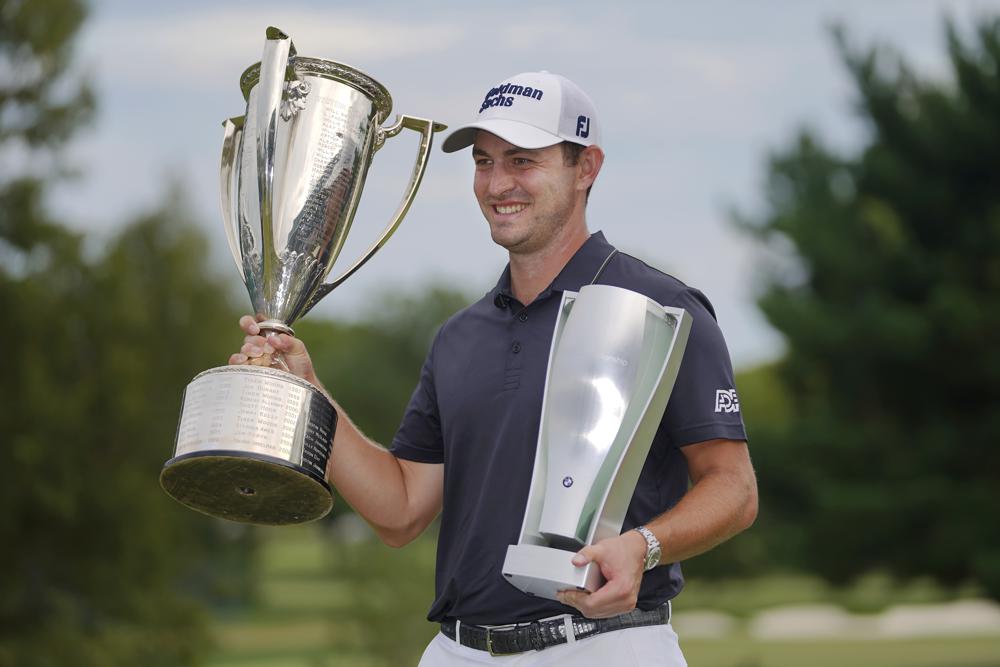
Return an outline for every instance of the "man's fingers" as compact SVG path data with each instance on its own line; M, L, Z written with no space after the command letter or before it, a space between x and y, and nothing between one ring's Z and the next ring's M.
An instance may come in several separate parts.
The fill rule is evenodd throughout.
M251 358L256 358L265 355L270 355L275 351L273 347L267 343L261 344L254 342L247 342L242 345L239 352Z
M259 323L267 318L262 315L244 315L239 320L239 326L245 335L243 344L238 353L231 355L229 363L235 365L273 366L275 354L279 352L285 357L301 355L302 359L297 362L297 367L308 366L308 355L304 343L293 336L268 330L266 333L260 329Z
M231 364L234 357L243 357L246 359L242 362L236 362L252 365L270 367L273 363L273 354L275 351L269 344L261 347L251 343L245 343L241 348L239 353L231 357Z
M592 545L587 545L573 556L571 561L574 566L581 567L594 560L595 560L595 552L597 551L596 547Z
M239 325L242 330L249 335L257 335L260 333L260 329L255 318L249 315L244 315L239 320Z
M628 577L617 577L614 568L609 569L610 563L604 562L616 554L607 544L598 543L586 546L572 556L573 565L581 567L591 562L602 569L602 573L607 579L603 586L591 593L569 589L559 592L559 601L576 608L587 618L604 618L616 615L634 608L636 601Z
M579 591L570 589L561 591L557 595L559 601L566 605L575 607L582 612L585 616L588 615L589 606L587 601L591 593L584 591Z
M292 354L301 354L305 352L305 345L298 339L283 333L270 332L265 336L261 331L255 318L249 315L245 315L238 321L245 334L243 347L240 352L252 357L262 354L272 354L277 350Z
M273 366L273 360L271 354L266 354L259 356L250 358L248 361L249 365L268 367Z
M578 609L586 618L604 618L614 616L627 610L625 603L619 600L612 594L601 595L603 588L591 593L573 590L561 591L558 595L560 602Z
M614 609L615 611L611 614L620 613L618 609L628 604L629 600L629 591L613 580L608 582L598 590L590 594L589 599L589 605L596 610L605 610Z
M237 353L230 356L229 363L235 365L272 366L280 359L280 367L314 383L318 382L305 344L294 336L268 329L261 330L260 322L267 318L259 315L244 315L239 320L240 329L245 333L243 343Z
M301 340L293 336L282 333L269 338L268 342L272 344L276 349L280 350L287 355L297 355L306 353L305 345Z
M635 607L633 602L630 606L627 596L623 596L607 585L592 593L570 590L562 591L557 595L561 603L577 608L586 618L605 618L617 615Z
M296 342L302 343L298 339L283 333L275 333L267 337L267 342L275 348L285 352L294 352L293 348Z

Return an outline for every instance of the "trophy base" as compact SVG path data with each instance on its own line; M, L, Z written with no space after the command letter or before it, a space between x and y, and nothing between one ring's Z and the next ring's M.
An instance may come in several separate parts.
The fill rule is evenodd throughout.
M165 464L160 477L161 486L174 499L190 508L213 517L240 522L267 525L284 525L312 521L324 516L332 509L333 497L327 482L316 479L300 466L261 455L230 451L203 451L173 458Z
M545 546L528 544L509 545L502 571L508 582L529 595L555 600L559 591L569 589L594 592L605 582L597 564L592 563L579 567L573 565L571 561L574 552Z
M334 498L324 477L338 420L334 406L316 387L288 373L270 368L247 366L228 366L207 370L195 377L186 388L177 432L174 455L163 467L159 481L166 492L185 506L211 516L239 522L272 525L300 523L319 519L330 511Z

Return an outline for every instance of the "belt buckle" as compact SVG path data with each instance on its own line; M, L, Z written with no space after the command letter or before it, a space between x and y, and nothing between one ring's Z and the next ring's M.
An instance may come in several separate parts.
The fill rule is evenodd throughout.
M494 649L493 644L493 638L492 633L495 629L504 630L511 629L508 627L496 628L486 627L486 636L485 640L486 644L486 649L491 657L498 657L513 655L519 652L517 651L509 652L499 652Z
M496 657L504 654L495 653L493 648L492 633L492 628L487 627L486 630L486 639L485 637L487 652L488 650L489 655Z

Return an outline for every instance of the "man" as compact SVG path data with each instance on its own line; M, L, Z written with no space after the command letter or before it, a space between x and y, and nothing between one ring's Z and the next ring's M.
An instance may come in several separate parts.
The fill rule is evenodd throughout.
M389 451L363 436L342 411L328 470L329 480L389 546L402 546L418 536L440 511L442 516L437 558L436 597L428 616L443 628L426 650L421 665L511 662L536 665L685 664L669 621L670 601L684 585L678 562L705 551L751 525L756 515L756 486L734 388L730 359L709 302L699 292L615 249L598 233L590 235L585 220L586 199L603 165L600 122L590 99L568 79L545 72L515 75L487 91L476 121L453 132L442 145L445 153L471 146L475 167L474 190L493 240L509 252L509 263L493 291L446 322L437 333L401 425ZM631 501L622 534L567 555L577 566L596 561L608 582L595 592L563 591L559 602L528 596L506 582L500 571L508 545L517 542L531 478L551 336L562 293L593 282L621 286L644 294L661 304L685 308L694 320L675 387ZM280 351L293 372L320 387L303 342L282 334L264 341L252 317L240 319L248 338L231 363L267 364L272 351ZM490 656L500 647L507 658Z

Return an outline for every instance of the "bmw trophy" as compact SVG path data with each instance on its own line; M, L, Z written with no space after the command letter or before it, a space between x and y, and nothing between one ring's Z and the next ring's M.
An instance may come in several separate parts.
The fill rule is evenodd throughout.
M221 170L222 211L229 244L265 336L293 332L290 325L370 259L398 227L409 208L422 179L435 133L446 128L439 122L402 115L390 127L382 127L392 108L391 96L381 84L359 70L331 61L298 56L288 36L272 26L267 31L262 61L244 71L240 83L246 103L246 115L225 121ZM173 456L161 470L160 483L168 494L186 506L214 517L259 524L290 524L322 518L332 507L333 497L325 475L337 419L333 404L319 389L283 370L279 359L276 367L228 366L210 369L194 377L185 390ZM406 128L420 133L418 153L407 190L389 224L374 243L337 278L323 285L343 246L355 215L371 159L387 140Z
M596 590L604 582L598 565L591 563L578 568L570 562L573 554L584 546L620 534L628 506L675 382L692 322L685 310L662 306L643 295L618 287L594 284L582 287L578 293L565 292L555 326L549 361L532 480L518 544L509 545L502 571L509 582L528 594L554 599L560 589Z

